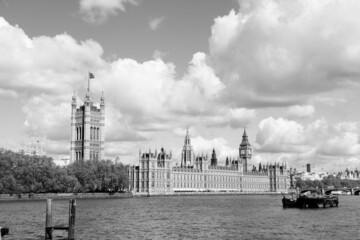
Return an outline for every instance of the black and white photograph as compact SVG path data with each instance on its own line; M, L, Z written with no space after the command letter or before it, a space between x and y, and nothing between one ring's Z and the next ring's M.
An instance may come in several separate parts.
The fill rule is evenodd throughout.
M0 0L0 240L45 240L196 239L303 240L360 239L360 67L360 1L355 0Z

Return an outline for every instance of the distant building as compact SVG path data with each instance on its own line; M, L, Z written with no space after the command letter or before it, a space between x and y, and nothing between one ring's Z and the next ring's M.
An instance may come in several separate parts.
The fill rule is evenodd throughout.
M22 148L19 151L20 154L22 154L30 156L44 156L46 155L42 148L42 147L39 142L38 140L36 144L32 144Z
M341 179L358 180L360 180L360 171L359 171L356 169L355 171L351 171L347 169L343 172L339 172L337 175L337 177L339 177Z
M309 173L311 172L311 165L310 164L306 164L306 168L308 174Z
M162 148L160 152L139 152L139 166L129 166L129 188L135 195L156 195L197 192L287 192L290 185L289 173L285 165L275 164L259 165L258 171L254 166L250 171L249 166L252 154L252 149L248 141L248 138L245 129L239 149L239 156L236 160L227 158L225 166L219 166L214 148L210 160L207 155L199 155L195 156L190 143L190 138L188 132L186 133L181 162L181 166L173 166L172 153L167 151Z
M100 160L104 158L104 150L105 136L104 132L105 122L105 100L103 95L101 96L100 103L100 107L96 106L93 101L90 94L90 88L89 86L85 96L84 104L77 108L77 103L75 93L72 98L71 123L71 135L70 158L70 162L77 161Z

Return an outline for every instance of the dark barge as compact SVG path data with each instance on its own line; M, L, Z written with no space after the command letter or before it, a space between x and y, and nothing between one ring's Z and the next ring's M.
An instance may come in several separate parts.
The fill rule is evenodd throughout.
M285 208L315 208L324 207L322 208L331 207L337 207L339 203L339 200L337 196L321 194L319 190L317 189L312 189L308 190L304 190L302 191L298 194L292 194L291 197L286 197L284 196L282 200L283 206Z

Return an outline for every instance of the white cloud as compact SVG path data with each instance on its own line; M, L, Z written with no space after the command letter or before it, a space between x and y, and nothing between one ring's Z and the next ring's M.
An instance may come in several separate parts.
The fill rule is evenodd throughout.
M210 161L212 150L215 149L218 161L219 162L221 162L221 164L225 164L226 157L237 158L238 156L238 149L232 148L228 146L228 142L223 138L222 137L210 139L207 139L200 136L198 136L191 139L194 150L197 155L207 154Z
M226 91L230 101L237 103L242 107L290 106L292 105L304 105L304 97L315 98L318 93L331 91L335 89L352 87L359 88L359 81L360 67L358 63L360 59L360 45L358 41L360 34L360 21L356 20L360 8L360 4L357 0L344 1L332 0L319 2L298 0L292 1L268 1L264 0L254 1L244 0L239 2L240 7L238 11L231 10L227 15L216 18L212 27L212 34L209 40L210 52L209 57L211 65L226 86Z
M163 23L163 22L165 19L165 17L164 16L160 17L150 18L148 23L150 30L154 31L158 29Z
M79 105L84 95L84 89L86 85L85 76L90 68L96 77L90 84L95 102L99 99L101 90L105 92L106 112L106 138L110 145L121 142L146 141L152 138L154 132L173 129L177 126L181 126L184 121L191 125L200 119L205 126L211 123L219 115L221 120L229 124L230 118L233 125L241 121L241 110L244 114L252 115L252 110L233 109L229 112L227 107L221 103L222 93L225 86L215 74L213 70L208 64L206 54L200 52L195 54L189 64L187 73L181 78L176 78L175 67L172 63L165 62L160 58L143 62L138 62L132 59L116 59L111 61L102 59L103 49L97 42L90 40L79 42L67 34L58 35L54 37L42 36L30 38L20 27L11 25L0 17L0 52L5 53L0 55L0 87L2 95L21 97L25 116L24 130L28 138L40 138L47 142L68 141L70 133L69 125L71 96L76 89ZM64 154L69 148L59 144L60 149L55 152ZM45 151L51 154L54 148L45 144ZM224 121L223 114L227 116Z
M183 138L185 137L187 132L188 132L190 137L197 135L196 129L193 127L188 127L186 128L178 128L174 129L173 134L174 132L175 136L181 137Z
M341 133L340 132L338 136L333 136L329 140L322 142L318 149L319 153L326 155L344 156L348 155L352 156L360 154L360 149L359 136L357 133L345 132L346 133Z
M255 110L251 109L239 108L237 109L229 109L228 115L229 119L229 123L230 127L235 128L240 128L245 126L245 125L250 123L251 121L252 120L256 118L256 114Z
M258 133L256 137L256 141L262 151L273 152L301 152L306 150L306 144L303 126L294 121L290 121L286 119L281 118L275 119L271 117L262 120L259 124L259 129Z
M315 112L315 108L311 105L296 105L288 108L287 113L287 117L292 118L305 118L313 116L313 115Z
M341 122L331 126L325 119L319 119L309 124L305 127L297 122L281 118L276 119L270 118L262 120L259 124L259 129L254 146L260 151L259 156L257 156L258 160L268 160L270 156L275 160L279 160L279 156L286 155L287 162L296 166L305 166L306 163L310 163L314 166L321 166L330 169L339 169L343 168L346 161L352 169L358 166L355 160L360 153L359 130L359 122ZM350 162L346 159L352 159Z
M123 13L126 9L124 4L139 5L138 1L134 0L80 0L80 13L83 15L83 19L88 22L93 23L101 23L105 22L108 18L109 16L113 16L118 14L118 11L122 11Z
M157 49L156 48L153 54L153 59L162 59L169 54L167 52L163 52Z
M18 95L15 91L11 90L7 90L3 89L0 88L0 97L6 98L15 99L19 96Z

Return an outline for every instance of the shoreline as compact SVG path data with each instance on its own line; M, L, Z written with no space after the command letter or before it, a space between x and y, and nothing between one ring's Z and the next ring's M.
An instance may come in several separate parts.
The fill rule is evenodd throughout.
M284 193L276 192L219 192L213 191L215 192L175 192L170 194L166 194L142 193L137 193L133 194L133 197L172 197L191 196L222 196L241 195L281 195Z
M128 193L114 193L112 196L108 193L57 193L35 194L31 195L27 194L21 194L20 199L17 194L9 195L11 194L0 194L0 202L3 201L39 201L49 199L57 200L80 199L118 199L129 198L136 197L134 198L145 197L171 197L194 196L219 196L242 195L280 195L284 193L276 192L175 192L171 194L135 194L127 192Z
M78 199L115 199L130 198L134 196L130 193L115 193L111 195L108 193L53 193L45 193L47 194L41 193L43 194L31 194L33 195L25 194L21 194L21 198L16 194L11 195L9 194L0 194L0 201L39 201L49 199L57 200Z

